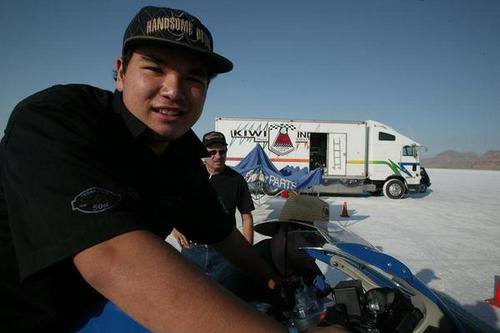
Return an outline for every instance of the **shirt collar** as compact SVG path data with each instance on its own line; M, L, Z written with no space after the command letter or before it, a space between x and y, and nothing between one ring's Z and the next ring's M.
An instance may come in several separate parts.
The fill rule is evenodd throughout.
M134 138L139 137L147 128L147 126L132 114L126 107L123 102L123 97L121 92L115 90L113 100L113 106L114 112L120 115Z
M200 158L207 157L208 153L205 147L195 133L191 129L179 138L171 142L167 150L171 152L174 151L181 155L188 155L193 154ZM130 132L134 138L138 138L146 131L148 127L130 112L124 104L122 93L116 90L115 89L113 100L113 111L121 116Z

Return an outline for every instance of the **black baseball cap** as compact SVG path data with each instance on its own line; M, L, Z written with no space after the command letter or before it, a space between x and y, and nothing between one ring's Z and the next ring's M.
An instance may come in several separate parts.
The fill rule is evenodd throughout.
M142 8L131 21L124 34L123 40L122 55L131 47L142 45L154 45L163 46L167 45L186 49L198 55L205 60L209 71L213 73L224 73L232 70L233 66L231 61L213 51L213 40L211 34L207 28L203 25L199 19L184 11L170 8L148 6Z
M210 131L212 132L209 132L204 135L202 140L204 145L207 146L214 144L222 144L227 146L226 142L225 137L222 133L214 131Z

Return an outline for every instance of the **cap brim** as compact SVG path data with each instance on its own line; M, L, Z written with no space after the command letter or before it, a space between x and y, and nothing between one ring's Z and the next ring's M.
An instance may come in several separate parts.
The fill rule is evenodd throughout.
M200 56L200 58L204 60L207 65L209 71L216 74L227 73L233 69L233 63L228 59L216 53L207 51L196 47L192 47L186 44L154 37L139 36L137 37L132 37L126 40L123 45L123 52L130 47L136 47L140 45L161 46L175 46L192 52Z

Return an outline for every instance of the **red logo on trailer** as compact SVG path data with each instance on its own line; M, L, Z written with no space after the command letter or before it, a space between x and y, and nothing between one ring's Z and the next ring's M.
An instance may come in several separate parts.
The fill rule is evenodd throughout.
M295 145L293 140L296 140L296 135L290 135L293 131L297 130L295 126L290 124L273 124L269 126L269 150L274 153L278 155L285 155L293 151Z

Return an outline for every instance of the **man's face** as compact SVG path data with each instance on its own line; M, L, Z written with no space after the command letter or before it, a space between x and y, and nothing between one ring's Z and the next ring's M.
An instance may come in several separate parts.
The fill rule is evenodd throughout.
M205 159L205 163L212 169L220 169L224 167L225 165L226 159L227 147L223 144L215 143L217 144L212 144L206 147L209 153L209 157Z
M187 51L171 48L142 47L135 50L125 70L122 59L118 59L116 65L117 72L116 89L123 93L123 101L128 110L154 132L167 142L178 138L188 131L196 122L201 115L207 91L208 79L206 66L197 58Z

